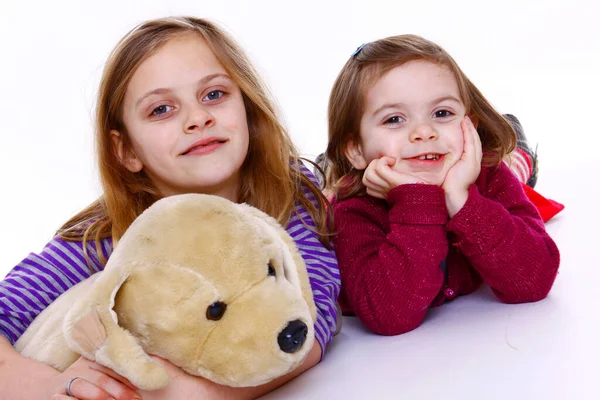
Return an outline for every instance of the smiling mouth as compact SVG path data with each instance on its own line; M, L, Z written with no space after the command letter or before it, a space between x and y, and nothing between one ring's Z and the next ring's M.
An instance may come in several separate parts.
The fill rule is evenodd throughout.
M438 161L444 158L445 154L437 153L425 153L413 157L405 158L405 160L414 161L422 161L427 162Z
M434 153L430 154L426 154L415 157L413 158L420 160L437 160L443 155L439 154Z
M227 140L221 139L216 139L214 140L203 144L199 144L190 148L183 153L181 154L184 156L194 152L199 153L206 152L204 151L209 151L227 142Z

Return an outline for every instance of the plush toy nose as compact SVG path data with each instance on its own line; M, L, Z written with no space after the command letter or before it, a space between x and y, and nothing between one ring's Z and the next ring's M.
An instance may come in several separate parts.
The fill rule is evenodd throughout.
M281 332L278 337L278 343L281 350L287 353L293 353L299 350L303 345L305 343L308 331L308 328L306 324L300 320L296 320L288 323L288 325Z

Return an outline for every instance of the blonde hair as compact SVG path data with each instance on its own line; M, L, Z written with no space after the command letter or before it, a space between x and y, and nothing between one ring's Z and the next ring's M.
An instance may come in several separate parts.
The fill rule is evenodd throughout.
M364 171L354 169L345 155L345 148L350 141L358 141L360 137L360 122L365 110L365 98L367 90L382 76L394 68L410 61L425 61L445 66L454 74L462 100L470 117L476 122L484 153L483 166L497 166L508 153L513 150L516 144L516 135L510 124L492 106L458 66L452 57L437 44L415 35L398 35L368 43L356 51L344 65L335 82L329 99L328 118L329 143L326 154L329 162L327 175L333 191L339 200L365 194L365 188L361 181Z
M140 24L122 38L110 55L105 66L97 97L95 131L97 158L103 192L101 197L64 224L57 233L62 239L87 242L91 237L95 240L97 250L101 238L112 237L114 244L141 213L162 196L144 172L132 173L121 164L115 153L110 134L111 129L122 133L124 146L129 149L131 145L123 120L122 107L128 84L139 66L170 39L183 34L195 33L203 38L235 83L240 87L245 106L250 137L248 153L242 167L242 176L238 200L254 206L272 216L285 226L297 202L305 208L313 220L322 243L329 247L327 208L327 200L307 176L300 171L301 160L287 132L278 120L274 103L264 85L247 57L237 44L222 30L214 24L203 19L188 17L174 17L151 20ZM302 187L308 188L318 200L318 208L304 194Z

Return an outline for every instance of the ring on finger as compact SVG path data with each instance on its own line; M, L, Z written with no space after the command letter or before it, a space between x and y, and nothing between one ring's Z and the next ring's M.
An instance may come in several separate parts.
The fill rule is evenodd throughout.
M79 377L73 377L75 378L71 378L66 384L65 389L66 394L71 397L76 397L72 394L71 390L71 386L73 382L77 379L79 379Z

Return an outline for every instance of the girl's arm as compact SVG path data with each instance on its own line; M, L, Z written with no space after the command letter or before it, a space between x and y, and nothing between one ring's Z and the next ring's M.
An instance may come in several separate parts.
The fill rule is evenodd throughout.
M546 297L556 277L560 259L559 252L555 244L548 234L536 208L527 198L520 183L504 163L495 169L481 169L485 175L478 185L471 185L466 203L447 225L453 245L457 246L501 301L509 303L516 303L537 301Z
M10 342L5 338L0 335L0 394L0 398L5 399L19 400L40 399L48 399L54 392L49 387L45 387L44 382L50 382L58 373L58 371L42 363L27 358L21 355L14 350Z
M47 365L27 358L16 352L8 340L0 335L0 399L20 400L43 399L49 399L53 395L65 394L66 383L73 377L81 377L72 384L73 394L78 398L84 400L106 400L110 397L120 400L131 400L140 399L135 390L128 381L112 372L108 372L104 367L83 358L79 360L62 373Z
M53 238L40 253L31 253L22 261L12 269L0 283L0 335L5 336L13 345L35 318L57 298L71 287L89 277L93 273L103 268L93 243L88 244L88 253L91 269L88 265L83 253L83 243L63 240L59 238ZM105 239L100 242L106 258L110 249L110 241Z
M337 258L335 252L326 248L319 240L314 222L306 210L301 206L297 204L286 227L286 231L292 238L305 262L317 312L317 319L315 325L315 337L319 343L322 352L321 359L338 326L338 311L337 302L341 287L341 282ZM315 176L309 171L304 164L300 164L299 169L305 175L319 188L319 183ZM302 187L304 194L308 200L312 202L318 210L320 205L312 192L306 187Z
M0 282L0 393L11 399L49 398L53 393L63 393L66 382L73 376L87 376L92 384L86 384L79 380L73 387L92 395L100 393L97 389L108 384L110 390L127 393L127 397L116 397L124 399L133 398L135 392L124 387L105 373L98 370L102 367L83 358L61 374L56 370L46 365L22 356L12 348L14 344L35 318L59 296L72 286L90 276L91 272L83 254L83 242L69 242L54 237L39 254L32 253L10 271L6 278ZM88 245L88 254L93 271L98 271L102 265L93 243ZM110 242L105 239L100 243L106 258L110 250ZM94 365L95 371L90 373L89 365ZM81 397L84 398L108 398L107 394L103 397Z
M341 287L341 283L337 258L333 250L329 250L319 241L318 236L314 231L315 226L310 216L303 207L298 206L295 213L291 216L286 229L294 241L300 254L304 260L307 270L317 312L317 318L315 324L315 337L319 343L323 356L326 348L332 338L337 326L337 320L342 317L337 315L337 301ZM312 194L305 191L305 195L317 206L316 200ZM308 171L303 171L314 180Z
M388 193L389 213L384 201L367 196L350 199L334 204L336 233L335 244L341 271L343 298L361 321L373 332L385 335L396 335L412 330L422 322L430 305L438 294L444 282L444 275L440 267L448 252L448 244L445 228L448 217L443 190L438 186L422 184L405 184L397 187ZM389 215L389 232L384 228Z

